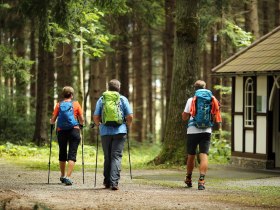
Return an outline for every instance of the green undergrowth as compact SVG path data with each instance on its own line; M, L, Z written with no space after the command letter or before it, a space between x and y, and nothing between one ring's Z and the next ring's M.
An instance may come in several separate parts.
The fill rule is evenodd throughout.
M48 169L49 164L50 150L49 145L41 147L38 147L33 144L22 145L18 145L7 142L8 143L0 145L0 157L6 160L25 167L32 169L40 169L44 170ZM160 146L157 144L143 144L135 142L130 142L130 156L132 167L135 169L137 169L153 167L146 164L153 159L153 158L157 156L160 151ZM84 165L87 170L94 170L96 162L97 147L95 146L84 145L83 148ZM58 159L58 145L56 141L52 142L51 158L50 165L52 170L59 170ZM124 149L122 162L122 166L125 170L129 168L129 164L128 145L126 141ZM102 167L104 159L103 158L103 153L101 144L99 142L98 151L98 156L97 163L99 168ZM78 149L77 156L77 160L75 168L78 169L82 167L82 146L80 145Z
M50 146L48 145L41 147L36 146L32 143L26 143L22 145L19 145L8 142L0 145L0 157L15 163L29 168L46 170L48 167L50 151ZM175 169L184 170L186 165L178 165L169 163L156 166L152 160L160 154L161 145L157 143L139 143L135 141L130 141L130 157L133 170L134 169L142 168L149 169ZM216 139L213 139L209 156L209 163L223 164L228 162L229 148L228 144L224 141L220 141ZM83 149L84 165L89 170L94 170L95 167L97 148L96 146L84 145ZM58 146L57 141L52 141L51 159L50 164L52 170L59 170L58 159ZM123 169L129 169L129 162L128 143L126 142L124 146L124 150L122 164ZM101 144L99 141L98 150L98 158L97 162L99 169L103 164L103 153ZM76 168L82 168L82 147L80 144L77 154Z

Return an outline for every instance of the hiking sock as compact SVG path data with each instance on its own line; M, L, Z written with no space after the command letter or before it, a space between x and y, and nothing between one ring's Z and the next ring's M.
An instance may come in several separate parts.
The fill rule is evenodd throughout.
M205 175L204 174L200 174L199 180L202 181L205 179Z
M61 176L60 179L61 183L64 183L66 176Z
M200 174L200 176L198 182L198 190L204 190L205 188L204 184L205 184L204 178L205 180L205 175L204 174Z
M186 174L185 185L186 183L188 187L192 187L192 173L188 174Z

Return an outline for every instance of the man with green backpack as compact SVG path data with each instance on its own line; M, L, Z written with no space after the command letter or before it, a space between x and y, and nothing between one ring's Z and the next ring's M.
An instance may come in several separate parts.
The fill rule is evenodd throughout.
M120 83L117 79L112 79L108 84L108 91L105 91L102 95L97 101L93 117L94 122L99 128L104 156L104 169L103 173L104 177L103 185L107 188L111 188L113 190L118 190L119 188L118 184L119 184L121 165L122 155L125 141L127 137L127 126L129 127L131 125L133 117L132 110L126 97L120 94Z

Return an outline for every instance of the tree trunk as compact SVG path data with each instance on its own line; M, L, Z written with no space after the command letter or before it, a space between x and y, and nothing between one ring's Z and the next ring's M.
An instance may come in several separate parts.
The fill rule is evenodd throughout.
M48 61L47 65L48 71L48 116L51 116L54 108L54 90L55 84L54 86L55 78L54 60L54 52L48 52Z
M262 6L263 18L263 35L267 34L269 31L269 24L268 11L269 13L268 8L268 4L267 0L263 0Z
M142 139L143 119L143 92L142 71L143 71L142 64L142 51L141 32L142 28L140 20L139 19L138 21L136 16L133 25L133 36L132 41L133 45L132 60L133 70L135 73L135 101L134 108L135 106L134 118L134 122L132 127L134 135L135 133L136 135L136 139L139 143L140 142L144 139Z
M257 40L260 36L259 26L258 9L258 0L251 0L247 2L249 3L245 3L245 11L246 9L245 18L245 30L252 33L255 37Z
M36 36L35 34L36 28L34 19L31 19L30 26L30 60L34 61L34 63L31 68L30 71L31 76L30 85L30 93L31 97L30 102L30 106L35 109L36 105L36 88L37 74L36 59Z
M90 68L89 85L89 89L90 101L93 112L95 110L96 103L101 94L100 92L99 81L99 73L98 62L92 59L90 61ZM95 143L97 132L97 130L95 129L91 129L90 132L90 143ZM93 119L93 113L92 111L91 114L91 119Z
M164 50L165 60L164 58L165 64L165 68L166 78L165 82L166 82L165 88L166 100L166 111L168 111L169 101L170 101L171 85L172 78L173 62L173 55L174 51L173 47L174 41L174 19L175 1L173 0L165 0L165 21L164 42Z
M185 150L186 126L181 119L181 114L184 109L187 100L192 94L192 87L198 76L199 69L198 62L198 47L199 21L198 10L199 0L191 0L187 1L183 0L176 0L176 26L175 33L176 31L174 54L174 64L172 82L171 96L169 106L165 132L163 148L160 154L156 159L155 163L162 163L166 162L175 163L185 163Z
M39 18L39 44L38 51L39 49L38 58L39 62L38 67L38 82L37 89L36 112L36 119L35 130L33 140L38 146L47 143L47 132L48 118L47 114L48 108L48 77L47 60L48 54L45 49L49 46L48 33L49 35L48 27L49 23L48 18L48 1L42 1L42 10L43 12Z
M38 56L39 54L38 61L39 59L38 70L38 76L37 85L37 89L36 112L36 118L35 131L34 135L33 140L38 146L44 145L47 141L47 131L48 115L47 117L48 109L48 84L47 86L48 78L48 74L47 63L48 53L46 52L43 44L42 29L40 29L44 26L40 26L39 33L39 51Z
M275 15L275 22L274 26L276 27L280 25L280 0L276 0L274 1Z
M213 68L219 64L221 63L221 38L218 34L218 33L221 27L220 24L221 23L217 23L212 33L211 48L211 68ZM211 77L211 83L206 86L208 88L212 90L214 95L216 96L218 100L220 99L219 96L219 91L212 89L214 85L220 84L220 79L216 77Z
M152 142L154 141L154 124L153 120L154 112L153 105L154 107L153 98L153 74L153 66L152 62L153 58L153 52L152 37L152 33L151 28L148 28L147 47L147 92L146 90L147 96L147 114L146 119L147 117L147 123L146 123L148 127L147 132L148 130L148 137L151 143Z
M128 29L128 16L124 15L126 16L121 16L118 18L119 22L120 34L120 38L118 42L118 58L119 56L118 68L119 76L121 84L121 93L129 99L129 48Z
M72 45L68 44L64 44L60 43L62 44L58 44L56 51L56 62L57 82L57 92L59 96L59 100L62 100L62 96L60 95L61 91L64 86L73 86L73 76L72 72L73 62L73 52Z
M16 108L17 112L21 117L25 117L27 113L27 82L20 74L16 74ZM18 57L25 58L25 51L26 47L25 46L25 37L24 28L25 28L23 24L21 24L16 28L15 33L15 43L16 53ZM19 19L20 19L20 17L16 17Z
M113 50L113 52L109 52L107 55L107 74L109 82L112 79L119 79L118 77L119 75L117 71L116 62L116 54L117 42L114 40L110 42L110 46ZM117 31L116 26L116 21L115 21L113 16L111 15L109 15L108 18L108 22L110 22L109 29L111 34L117 34L116 31Z
M161 122L160 139L162 143L164 141L165 125L167 112L166 105L166 92L165 90L166 78L165 74L166 72L165 68L166 70L166 57L164 51L164 47L163 45L162 63L162 69L160 79L160 85L161 83L160 92L160 96L161 96L160 100L161 114L160 113L161 118ZM163 37L163 41L164 43L164 39Z
M83 42L81 38L80 45L79 58L79 78L78 95L78 100L80 103L83 110L85 110L84 107L85 106L84 99L85 94L84 93L85 88L84 87L84 59ZM81 37L82 37L82 31L81 33ZM85 116L85 113L84 114Z
M107 82L106 78L107 74L106 67L106 59L102 59L98 61L99 76L98 80L99 86L99 92L100 90L99 94L101 95L105 90L106 92L107 86Z

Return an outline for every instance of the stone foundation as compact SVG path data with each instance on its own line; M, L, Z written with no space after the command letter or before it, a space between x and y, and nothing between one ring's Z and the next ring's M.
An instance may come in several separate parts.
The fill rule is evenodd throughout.
M268 160L256 159L252 158L238 157L232 156L230 161L231 165L235 166L240 167L251 169L271 169L275 168L275 164L273 160Z

